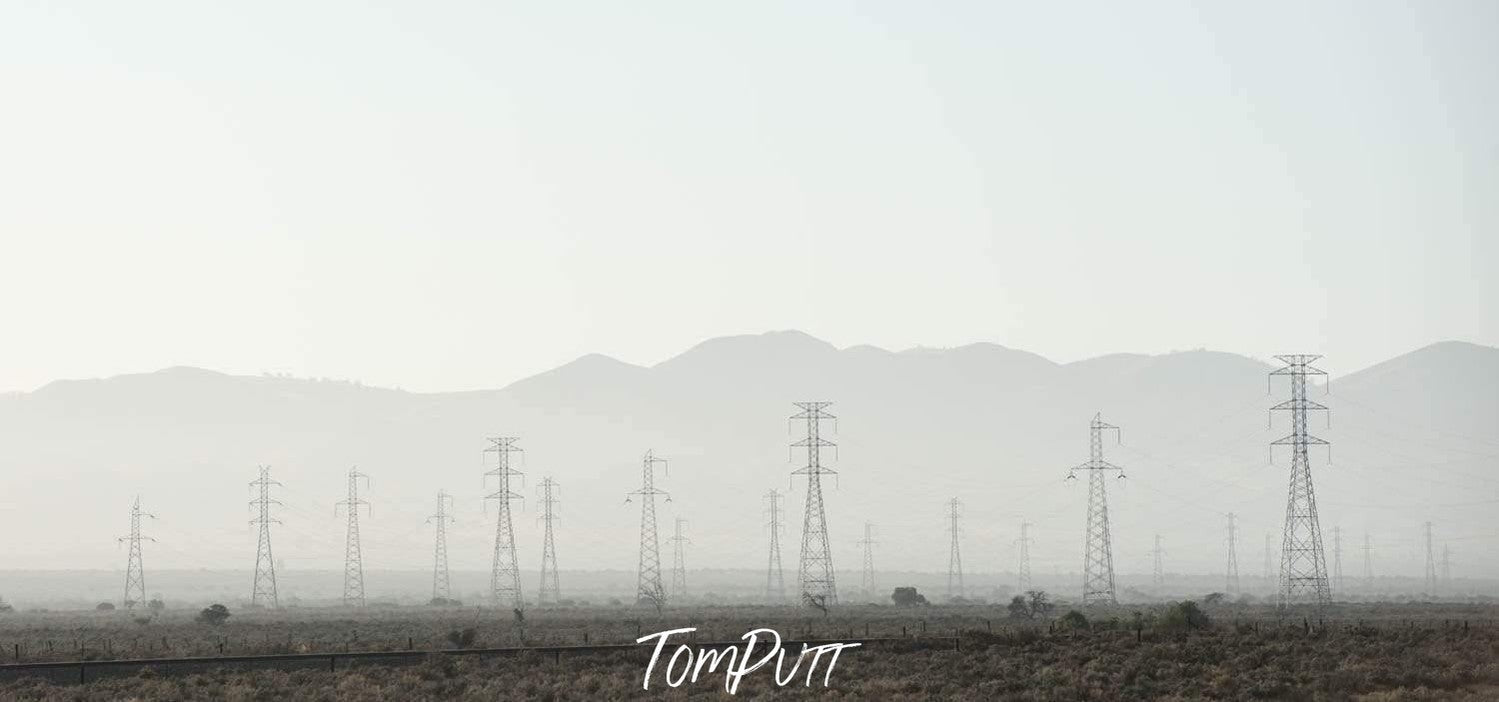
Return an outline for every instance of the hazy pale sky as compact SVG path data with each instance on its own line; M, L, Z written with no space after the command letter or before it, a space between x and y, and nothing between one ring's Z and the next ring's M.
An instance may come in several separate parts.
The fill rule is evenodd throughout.
M145 371L182 363L241 373L286 372L432 391L497 386L593 351L650 364L711 336L796 327L840 345L955 345L984 339L1065 360L1118 351L1156 352L1201 346L1245 353L1324 352L1328 369L1349 371L1440 339L1499 344L1499 2L1392 2L1305 3L761 2L306 3L10 2L0 5L0 390L30 390L53 379Z

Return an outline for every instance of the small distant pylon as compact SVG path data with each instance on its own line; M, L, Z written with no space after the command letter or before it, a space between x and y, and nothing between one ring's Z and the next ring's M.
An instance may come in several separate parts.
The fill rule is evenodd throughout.
M780 503L784 496L776 489L771 489L763 496L768 502L767 512L770 518L767 524L769 532L769 547L766 589L766 601L775 604L785 604L785 587L780 544L780 534L784 529Z
M257 480L249 482L249 486L258 490L258 498L249 502L257 511L257 517L249 522L259 528L255 573L253 581L251 607L268 606L272 608L279 608L279 603L272 549L270 528L271 524L281 522L270 515L271 506L282 504L270 497L271 486L280 486L280 482L270 479L270 466L259 466L259 475Z
M654 486L654 467L658 462L668 471L666 459L654 456L653 451L647 451L642 461L642 487L627 494L626 503L631 501L630 496L639 496L641 500L641 520L637 591L637 604L654 606L658 611L667 605L667 596L662 580L660 563L659 544L655 504L655 498L659 495L670 501L669 493Z
M156 519L154 515L141 511L139 494L133 501L130 513L130 529L128 537L120 537L117 541L128 543L128 552L127 569L123 604L128 609L132 609L135 605L146 601L146 592L141 544L142 540L156 541L155 538L141 535L141 517Z
M1321 357L1317 355L1301 354L1275 356L1286 365L1269 374L1290 377L1291 399L1273 406L1271 410L1289 411L1291 415L1291 434L1272 442L1270 446L1287 445L1293 447L1281 558L1280 605L1285 606L1306 603L1321 607L1329 605L1331 598L1308 452L1309 445L1328 445L1326 441L1309 434L1307 430L1308 414L1313 411L1327 412L1327 407L1307 398L1308 376L1326 376L1326 372L1310 365Z
M864 528L864 537L857 542L862 551L863 561L861 576L861 588L872 601L877 601L877 589L876 574L874 566L873 549L876 543L874 535L875 524L865 521Z
M1226 592L1231 595L1240 595L1240 586L1238 566L1236 551L1238 539L1236 525L1236 514L1230 511L1227 515L1227 551L1226 574Z
M1365 530L1363 542L1363 571L1364 585L1367 592L1372 593L1374 586L1374 576L1372 566L1372 554L1373 550L1371 538L1369 533Z
M1425 591L1427 595L1436 595L1438 586L1432 535L1432 522L1428 521L1423 523L1425 546Z
M345 506L347 515L345 567L344 572L343 605L363 607L366 603L363 574L358 509L362 504L366 509L366 514L370 514L369 503L359 498L358 493L359 480L364 478L367 488L370 484L369 476L359 471L355 468L351 468L347 475L347 498L335 504L335 518L339 506Z
M806 448L807 464L791 474L807 476L807 488L798 581L798 598L804 604L825 608L837 604L837 592L821 481L823 475L838 475L835 470L822 465L820 456L822 448L835 448L836 444L821 437L821 421L828 418L836 421L836 417L824 410L833 403L824 401L794 402L801 411L789 419L805 421L806 437L790 445L794 448Z
M538 605L557 604L560 600L560 588L556 557L553 526L558 517L555 513L555 507L559 502L554 493L560 489L556 481L548 476L543 478L540 488L543 513L540 519L544 525L543 553L538 594Z
M947 587L948 600L965 597L965 590L960 549L961 533L960 519L962 504L955 496L948 501L948 530L950 534L950 551Z
M1104 472L1115 471L1120 479L1124 478L1123 469L1103 459L1102 438L1104 431L1113 430L1119 437L1119 427L1103 422L1100 413L1095 415L1090 424L1090 460L1071 469L1068 476L1069 480L1076 478L1076 471L1083 470L1089 474L1089 498L1085 539L1084 579L1082 597L1083 604L1117 604L1112 553L1112 548Z
M1333 527L1334 545L1334 559L1332 588L1332 594L1339 597L1344 596L1344 583L1342 559L1342 550L1341 527L1336 525Z
M1030 558L1030 545L1033 539L1029 534L1029 528L1034 525L1022 520L1020 527L1020 535L1016 542L1018 549L1017 585L1019 593L1024 594L1032 588L1032 582Z
M489 477L495 477L498 483L497 490L485 496L485 505L490 500L497 501L496 533L493 552L490 588L490 600L495 607L507 606L518 612L524 609L524 604L520 582L511 508L511 501L524 499L523 495L511 489L511 478L524 475L511 467L511 453L520 453L524 450L515 445L519 437L489 437L490 446L483 452L496 454L497 462L494 468L484 473L484 482L487 487Z
M685 600L687 593L687 588L684 545L692 542L683 533L683 527L688 521L678 516L674 521L674 535L669 539L674 545L674 558L672 580L671 598L679 602Z
M433 584L431 604L447 604L452 602L446 538L446 527L448 523L456 521L447 511L452 504L453 497L440 490L437 494L437 506L436 513L430 516L426 521L435 525Z
M1156 534L1154 538L1154 548L1152 552L1153 558L1153 583L1158 592L1164 588L1164 580L1163 559L1164 551L1162 547L1162 535Z

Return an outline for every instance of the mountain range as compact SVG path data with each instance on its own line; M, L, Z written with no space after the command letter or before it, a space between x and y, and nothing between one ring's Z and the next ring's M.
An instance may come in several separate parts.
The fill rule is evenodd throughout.
M105 379L56 381L33 392L0 395L1 528L7 535L1 569L123 568L129 502L137 495L155 519L146 522L148 568L247 568L254 555L247 484L264 463L281 483L275 546L284 568L337 568L344 551L344 524L333 503L344 499L351 465L372 476L362 534L366 567L430 568L432 513L439 488L457 496L449 548L454 568L488 569L494 510L484 508L485 437L517 436L525 454L516 523L523 567L533 569L541 557L534 484L549 474L561 484L557 538L561 568L634 570L640 514L624 497L640 483L640 458L648 448L670 461L658 484L673 497L660 511L663 535L683 517L691 567L762 568L766 559L765 492L786 492L785 561L793 579L806 490L790 476L803 460L788 445L800 438L793 401L828 400L838 420L823 431L836 444L827 501L836 564L856 569L863 523L874 523L881 567L940 572L948 566L945 500L962 500L964 561L970 572L1012 571L1021 520L1032 523L1034 569L1052 574L1075 571L1081 558L1086 488L1066 479L1069 468L1089 458L1088 423L1096 413L1122 430L1104 444L1105 457L1126 470L1109 492L1116 568L1148 572L1154 536L1161 535L1173 571L1210 573L1223 570L1226 512L1238 517L1240 571L1257 574L1267 533L1278 543L1287 483L1287 453L1270 453L1269 442L1288 433L1287 418L1267 412L1289 392L1283 381L1269 382L1276 361L1214 351L1111 355L1065 364L992 343L894 352L870 346L837 347L803 333L787 331L712 339L649 368L594 354L496 390L421 394L341 382L231 375L185 367ZM1499 577L1499 563L1486 556L1499 541L1499 348L1443 341L1315 387L1332 420L1313 417L1312 431L1332 444L1312 454L1325 540L1349 574L1363 572L1363 535L1369 534L1373 571L1420 575L1425 560L1422 523L1431 520L1437 548L1449 546L1464 575Z

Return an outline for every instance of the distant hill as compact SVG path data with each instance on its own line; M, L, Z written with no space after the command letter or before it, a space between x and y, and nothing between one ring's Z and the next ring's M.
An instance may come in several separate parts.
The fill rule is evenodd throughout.
M1119 354L1066 364L995 344L890 351L866 345L841 349L797 331L711 339L650 368L594 354L495 391L421 394L342 383L228 375L186 367L98 380L55 382L36 391L0 397L0 469L7 478L0 503L5 569L123 567L115 537L124 534L129 500L136 492L159 519L148 524L147 567L244 567L254 553L245 486L263 462L285 486L275 547L288 568L337 567L345 538L332 504L345 495L344 471L356 464L374 478L364 533L366 563L381 568L427 568L431 534L424 522L439 488L459 496L450 547L455 568L487 569L493 523L482 509L481 450L488 435L519 435L529 481L550 474L563 484L558 548L562 568L634 569L639 513L623 497L639 484L639 457L648 447L671 459L663 519L688 518L693 567L740 567L765 561L762 492L792 487L785 559L793 579L804 491L789 480L792 401L820 398L835 401L838 480L827 491L836 560L850 569L857 564L856 535L865 520L880 526L879 562L885 567L939 572L947 567L941 502L956 495L967 503L965 562L972 572L1011 569L1020 519L1035 523L1034 569L1060 575L1077 570L1086 493L1066 480L1067 468L1087 459L1087 421L1096 411L1122 428L1123 444L1104 449L1129 475L1111 493L1116 565L1123 572L1146 572L1151 538L1162 533L1173 569L1208 573L1222 570L1223 512L1237 511L1241 523L1240 570L1258 576L1265 532L1279 531L1286 487L1285 469L1267 465L1269 441L1287 433L1284 416L1267 430L1265 410L1286 392L1265 393L1271 363L1228 353ZM1325 532L1343 526L1345 572L1362 572L1353 544L1368 529L1377 548L1376 571L1420 573L1419 524L1429 519L1467 575L1499 575L1499 564L1484 556L1498 545L1499 349L1446 341L1331 381L1332 428L1314 420L1313 431L1333 442L1333 465L1316 453L1316 479ZM535 510L529 506L516 520L524 567L540 557Z

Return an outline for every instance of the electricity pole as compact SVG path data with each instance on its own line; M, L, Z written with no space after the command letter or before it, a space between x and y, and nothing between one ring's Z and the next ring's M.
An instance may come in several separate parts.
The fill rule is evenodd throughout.
M766 601L775 604L785 604L785 589L781 555L780 534L784 528L782 520L780 503L783 497L778 490L771 489L764 496L769 505L767 511L770 517L768 527L770 534L766 589Z
M654 487L654 467L658 462L668 471L666 459L655 457L651 451L647 451L642 461L642 488L627 494L626 503L630 502L630 496L639 496L641 500L641 517L637 593L637 605L646 604L654 606L658 612L667 605L667 596L662 581L660 566L659 543L655 504L655 496L660 495L670 502L669 493Z
M497 490L485 496L486 504L491 500L497 501L496 533L493 552L490 591L490 599L496 607L509 605L516 612L523 610L524 604L520 582L511 509L511 501L524 499L523 495L511 489L511 478L520 476L524 484L523 473L511 468L511 454L524 452L521 448L515 445L519 437L489 437L490 446L483 452L496 454L496 467L484 473L483 480L487 487L489 477L494 476L498 483Z
M557 567L553 525L556 519L555 506L559 502L554 495L554 490L561 490L555 480L545 476L540 486L543 514L540 519L544 524L543 552L538 595L538 605L555 604L560 601L560 587Z
M1287 365L1271 372L1270 376L1286 376L1290 377L1291 399L1274 406L1270 410L1290 411L1292 433L1270 444L1292 446L1292 461L1282 549L1280 604L1284 606L1310 602L1320 608L1329 604L1331 600L1308 453L1308 445L1328 445L1326 441L1309 434L1307 430L1308 413L1314 411L1326 412L1329 408L1306 397L1308 376L1325 376L1326 372L1309 365L1321 357L1317 355L1278 355L1277 359Z
M435 514L430 516L426 521L435 525L434 560L432 603L446 605L452 602L446 540L446 523L456 521L446 512L454 498L441 490L437 493L437 509Z
M955 497L948 501L949 512L948 516L950 537L950 551L947 590L948 600L965 597L965 591L960 551L960 511L963 504Z
M1075 479L1077 470L1087 471L1089 478L1089 497L1085 543L1083 604L1116 604L1115 585L1111 539L1104 472L1113 470L1123 479L1123 469L1103 460L1102 436L1105 431L1114 430L1119 438L1119 427L1101 421L1101 413L1095 415L1090 425L1090 460L1069 470L1068 480Z
M270 487L282 485L271 479L269 466L260 466L258 479L249 483L249 487L258 489L258 498L249 502L252 507L258 508L258 516L250 521L251 525L258 526L258 541L255 572L253 581L251 607L265 606L268 601L270 608L278 608L279 604L271 542L270 525L280 521L270 517L270 507L282 503L270 497Z
M347 515L345 567L344 572L343 605L363 607L365 603L365 597L358 513L359 506L365 506L367 515L371 513L369 503L358 497L358 485L361 478L365 480L366 487L370 487L369 476L360 472L355 468L351 468L347 476L347 499L335 504L335 518L340 506L345 506Z
M798 581L799 599L804 604L817 607L829 607L837 603L837 593L821 482L823 474L836 475L836 471L821 464L820 449L836 446L833 442L823 439L820 432L822 420L837 418L824 410L833 403L822 401L793 403L803 411L792 416L791 420L805 420L806 437L790 445L794 448L806 448L807 464L791 474L807 476L807 488Z
M135 605L146 601L146 593L141 544L142 540L156 541L153 537L141 536L141 517L156 519L154 515L140 511L140 496L138 494L133 501L130 513L130 527L129 536L117 539L121 542L129 542L124 601L125 609L132 609Z

